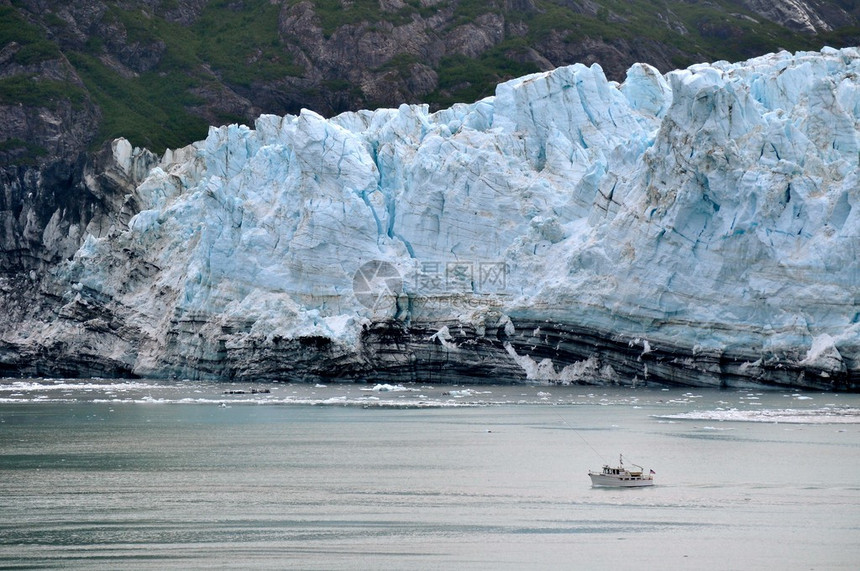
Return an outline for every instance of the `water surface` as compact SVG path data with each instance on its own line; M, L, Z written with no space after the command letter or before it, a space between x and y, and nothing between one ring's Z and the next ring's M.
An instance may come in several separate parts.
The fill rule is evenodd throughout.
M240 385L194 382L0 380L0 566L126 569L237 567L316 569L483 569L648 567L666 569L716 568L855 569L860 556L860 396L815 393L516 386ZM621 490L592 488L586 472L617 460L617 454L657 472L654 488Z

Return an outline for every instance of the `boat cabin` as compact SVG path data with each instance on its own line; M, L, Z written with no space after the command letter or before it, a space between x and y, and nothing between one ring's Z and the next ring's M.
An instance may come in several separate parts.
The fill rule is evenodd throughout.
M603 475L613 476L620 477L625 477L628 479L637 479L642 478L642 471L630 471L622 467L611 467L607 465L603 465Z

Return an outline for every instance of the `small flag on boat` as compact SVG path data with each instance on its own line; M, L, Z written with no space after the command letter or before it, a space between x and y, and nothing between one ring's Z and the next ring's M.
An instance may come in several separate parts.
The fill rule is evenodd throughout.
M652 469L650 469L650 474L656 474L656 472Z

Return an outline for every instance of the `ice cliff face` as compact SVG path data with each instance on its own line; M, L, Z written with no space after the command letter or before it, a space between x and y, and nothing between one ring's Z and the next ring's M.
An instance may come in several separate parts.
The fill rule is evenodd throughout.
M261 116L252 128L234 125L210 130L207 140L167 153L133 194L139 211L125 227L86 241L71 262L59 268L50 289L53 313L18 307L21 325L1 335L8 370L14 353L85 364L78 372L242 378L350 377L440 380L463 374L492 378L627 383L647 381L723 386L756 383L856 390L860 359L860 50L824 50L820 53L774 54L737 64L698 65L663 76L647 65L632 66L623 85L607 81L600 67L576 65L503 83L492 98L430 114L420 105L344 114L327 120L311 112L285 117ZM130 147L114 145L116 161L132 169Z

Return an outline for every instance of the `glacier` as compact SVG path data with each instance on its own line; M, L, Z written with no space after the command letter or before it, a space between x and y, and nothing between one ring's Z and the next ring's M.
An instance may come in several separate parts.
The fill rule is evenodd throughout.
M212 126L205 140L165 153L126 198L132 219L99 235L89 234L71 260L54 269L47 289L57 309L33 313L1 334L2 345L29 357L89 363L81 371L131 376L206 379L359 379L374 382L442 382L464 378L629 384L652 382L706 386L778 385L856 391L860 360L860 49L824 49L820 52L776 53L738 63L699 64L663 75L646 63L632 66L623 84L608 81L599 65L574 65L501 83L492 97L432 113L423 105L347 113L327 119L307 109L296 116L260 116L253 125ZM113 156L120 171L139 169L141 150L120 139L113 142Z

